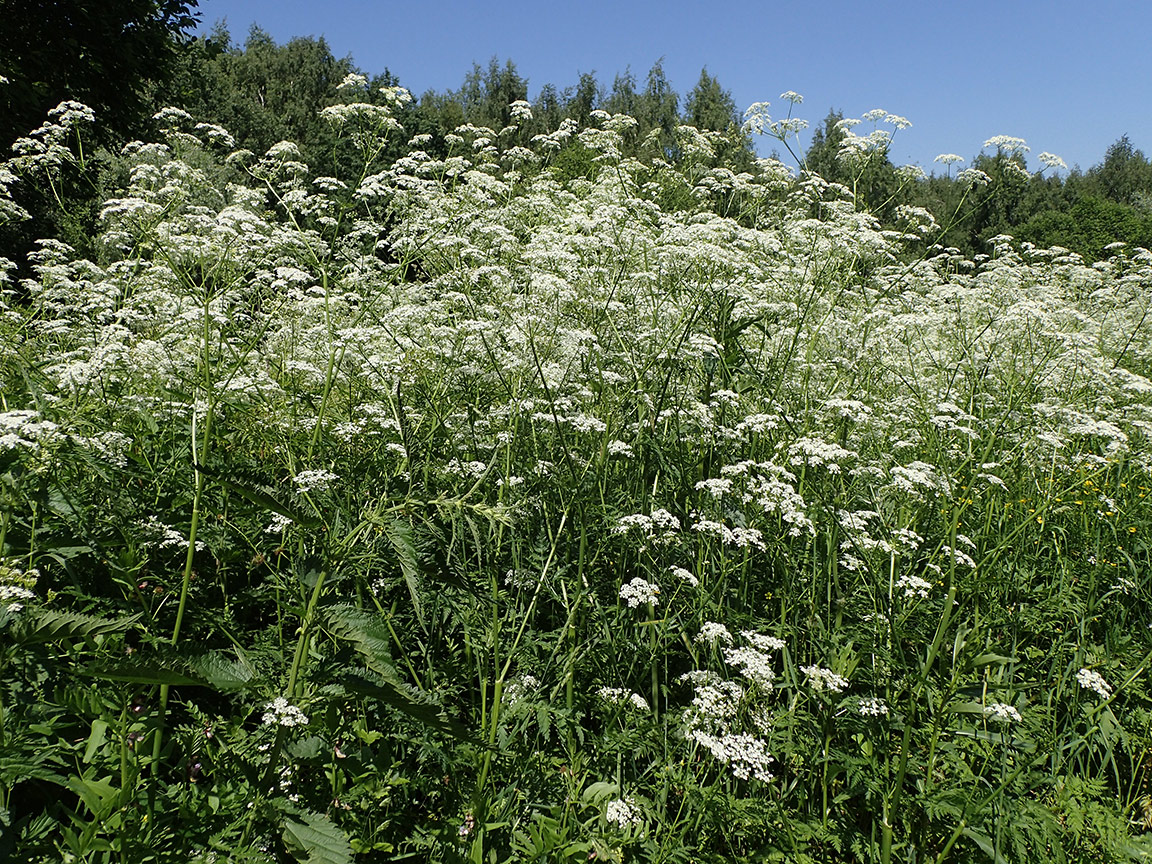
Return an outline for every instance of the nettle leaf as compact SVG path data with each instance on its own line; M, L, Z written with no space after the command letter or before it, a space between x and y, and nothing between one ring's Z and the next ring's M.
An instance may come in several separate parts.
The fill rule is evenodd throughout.
M293 857L306 864L353 864L353 850L346 834L325 815L306 811L294 816L286 817L284 822L283 841Z
M341 677L341 683L348 692L374 699L398 711L423 725L450 736L479 746L466 727L443 716L441 707L428 696L400 682L387 680L381 677L374 678L371 674L349 673Z
M128 631L139 621L140 614L117 619L107 619L74 612L50 610L40 610L27 619L24 625L17 630L16 641L23 644L42 642L50 642L62 639L88 639L96 636Z
M364 658L369 668L386 677L395 678L397 674L391 656L391 636L384 621L378 616L345 603L325 608L324 612L329 631L334 635L350 643Z
M341 676L340 682L347 691L376 699L425 725L458 738L469 739L469 734L466 728L441 716L442 708L431 696L405 683L396 669L391 657L390 635L385 624L379 615L361 610L347 604L342 604L324 609L329 633L350 643L364 660L367 674L354 672Z
M244 659L233 660L218 652L206 652L198 654L188 654L172 651L159 651L160 656L93 664L86 669L88 674L102 679L149 685L188 686L204 686L219 691L228 691L245 689L255 684L255 671Z
M67 787L69 780L43 764L47 759L42 751L32 755L25 751L13 756L0 756L0 783L10 788L24 780L37 780L53 783L57 785Z
M420 574L419 557L416 547L412 525L408 521L397 518L386 523L385 527L386 535L399 561L402 573L408 588L420 626L425 627L420 590Z
M304 513L278 500L270 491L251 485L238 482L234 479L203 465L198 465L197 469L217 483L263 509L281 515L306 528L316 528L323 524L318 518Z

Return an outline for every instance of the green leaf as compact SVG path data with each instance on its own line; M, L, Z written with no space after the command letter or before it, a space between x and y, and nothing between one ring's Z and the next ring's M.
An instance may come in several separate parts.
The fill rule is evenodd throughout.
M217 690L226 691L244 689L251 685L255 677L255 669L242 658L233 660L218 652L208 652L190 660L190 668L205 684Z
M153 685L186 686L204 686L219 691L241 690L253 685L255 674L251 666L242 660L232 660L217 652L190 654L161 649L156 652L159 656L92 664L86 670L87 674L107 680Z
M28 618L25 624L17 633L17 641L24 644L54 641L60 639L90 638L94 636L127 631L139 620L139 615L116 619L106 619L67 611L39 610L35 615Z
M985 653L974 658L969 662L969 666L973 668L994 664L1003 664L1012 662L1016 662L1018 658L992 653Z
M385 527L386 535L398 558L403 576L407 585L419 623L423 628L425 624L419 590L419 557L415 544L413 528L408 521L397 518L386 523Z
M976 831L969 827L962 828L962 834L971 840L996 864L1008 864L1007 860L994 848L991 838L984 834Z
M325 815L306 811L296 818L287 817L284 822L283 839L285 844L297 860L310 864L352 864L353 851L346 834Z
M0 783L10 788L22 780L33 779L52 783L67 788L68 780L63 776L43 765L44 760L42 753L32 757L25 753L19 755L0 757ZM49 734L55 731L50 729Z
M109 814L119 799L119 790L111 784L111 776L96 780L87 777L73 776L68 779L66 787L77 794L85 805L97 818L102 819Z
M88 675L106 680L149 685L188 686L200 686L203 682L186 674L159 664L137 661L112 664L92 664L84 670Z
M441 707L423 694L401 683L384 679L373 681L370 675L349 673L341 678L341 683L351 693L376 699L430 728L464 741L477 745L466 726L442 716Z
M106 739L106 735L109 724L104 720L97 718L92 723L90 734L82 761L85 763L90 763L98 749L103 745Z
M268 511L273 512L290 519L295 523L307 528L314 528L323 525L320 519L303 513L276 499L268 492L250 485L243 484L201 464L196 466L198 470L225 488Z
M391 656L391 636L385 623L379 615L364 611L348 604L339 604L325 609L324 613L329 631L334 635L349 642L363 656L368 667L388 679L399 681Z
M364 659L368 674L350 672L338 680L350 692L374 698L426 725L463 740L471 740L468 729L441 716L441 706L429 695L405 683L397 671L390 655L390 635L380 615L363 611L347 604L341 604L324 610L329 632L335 636L349 642Z

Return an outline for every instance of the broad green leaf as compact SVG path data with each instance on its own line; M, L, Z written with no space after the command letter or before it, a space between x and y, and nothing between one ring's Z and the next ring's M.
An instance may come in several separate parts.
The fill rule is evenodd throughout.
M237 482L221 473L202 465L197 465L198 470L225 488L268 511L276 513L290 519L296 524L309 528L319 527L323 522L315 517L304 513L278 500L267 491L248 485Z
M296 816L286 817L284 823L283 840L296 859L307 864L352 864L353 851L346 834L325 815L312 812L304 812Z
M450 736L479 745L465 726L442 716L440 707L430 700L419 698L414 690L402 684L384 679L373 681L368 675L349 673L341 678L341 683L349 692L376 699L425 725Z
M87 673L95 677L138 684L180 686L204 686L219 691L241 690L251 685L255 676L252 667L242 660L232 660L217 652L194 654L158 651L158 656L135 659L122 659L112 663L96 663L88 667Z
M19 643L49 642L61 639L90 638L94 636L127 631L140 619L139 615L116 619L106 619L67 611L39 610L19 629L16 638Z
M94 664L87 667L86 672L91 676L107 680L149 685L188 686L201 686L203 682L186 674L164 666L141 661L135 662L121 662L115 665Z
M971 840L996 864L1008 864L1007 860L996 850L990 837L969 827L962 828L962 834Z
M76 793L87 808L98 818L105 818L117 802L119 795L119 790L111 784L111 776L96 780L86 777L74 776L68 779L67 788Z
M104 720L97 718L92 723L90 734L82 761L85 763L90 763L98 749L103 745L106 739L106 735L109 724Z
M414 533L411 525L408 521L397 518L386 523L385 527L387 537L398 558L403 576L407 585L420 626L425 627L419 583L419 559L414 539Z

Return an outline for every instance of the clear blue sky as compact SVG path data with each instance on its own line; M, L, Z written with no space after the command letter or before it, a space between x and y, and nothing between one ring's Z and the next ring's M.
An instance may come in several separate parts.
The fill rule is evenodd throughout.
M1040 151L1050 151L1085 169L1101 160L1107 146L1126 133L1135 146L1152 154L1152 4L1135 0L999 0L970 0L958 3L870 0L807 2L732 0L637 2L598 0L375 2L365 0L200 0L203 30L222 19L240 43L255 22L281 43L294 36L324 36L336 57L348 55L370 75L388 69L414 93L458 88L474 62L511 59L528 82L530 100L546 82L562 88L575 84L580 72L594 72L605 86L629 66L641 84L652 63L663 56L666 75L683 99L705 66L731 93L741 111L755 101L771 101L773 118L787 114L779 95L788 89L806 97L794 113L815 127L833 107L854 118L875 107L909 118L914 126L896 133L891 155L896 163L915 163L931 172L936 154L955 153L970 159L993 134L1023 137L1031 148L1030 165ZM775 142L763 139L759 149L767 153Z

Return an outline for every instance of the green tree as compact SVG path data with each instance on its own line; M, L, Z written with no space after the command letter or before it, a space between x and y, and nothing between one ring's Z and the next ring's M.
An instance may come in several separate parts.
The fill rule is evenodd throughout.
M88 104L97 114L99 135L114 142L138 134L151 109L151 90L168 79L196 21L198 0L0 0L0 73L9 83L0 85L0 143L4 146L42 124L47 110L68 98Z
M843 111L830 110L822 123L814 129L810 146L806 152L804 162L806 170L818 175L829 182L838 182L847 185L851 180L846 166L838 157L839 147L845 136L843 128L839 125L844 118Z
M716 147L716 165L726 167L737 172L749 170L754 162L754 150L749 134L741 131L740 114L730 92L724 89L716 78L710 75L704 67L696 85L688 94L685 101L685 122L701 130L723 133L727 138Z
M528 82L518 72L514 63L508 59L502 67L497 58L492 57L485 71L476 63L466 77L463 85L456 96L462 106L466 122L479 126L486 126L498 131L511 123L510 103L527 99Z
M323 38L297 37L280 46L267 32L253 25L242 48L234 44L226 28L218 25L208 37L197 40L183 73L170 92L171 101L188 111L196 120L220 124L236 137L237 145L261 154L281 139L298 142L308 163L318 163L332 152L335 136L319 114L323 108L341 100L337 88L348 74L357 71L351 58L336 59ZM384 82L394 83L391 75L385 71Z
M1111 201L1136 207L1146 210L1152 209L1152 165L1142 151L1134 148L1126 134L1107 148L1103 162L1089 171L1089 177L1094 181L1100 195Z
M1135 246L1146 246L1152 243L1152 217L1142 216L1132 206L1097 197L1085 197L1065 212L1049 210L1038 213L1019 229L1018 236L1041 247L1061 246L1079 254L1087 261L1097 261L1108 257L1107 245L1120 241Z
M696 85L688 94L685 101L685 122L699 129L721 132L727 132L740 125L740 117L735 103L729 91L724 90L717 79L709 74L705 66Z
M603 100L600 86L594 73L581 73L576 87L566 95L565 116L569 117L576 121L582 126L588 123L590 113L601 105Z
M604 104L604 109L613 114L625 114L636 117L639 98L636 79L630 68L626 68L625 73L615 75L611 92L607 97Z

